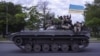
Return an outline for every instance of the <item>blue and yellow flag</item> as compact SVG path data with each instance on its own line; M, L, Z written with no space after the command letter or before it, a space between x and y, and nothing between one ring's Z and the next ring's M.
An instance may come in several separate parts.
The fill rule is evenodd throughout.
M69 13L70 13L83 14L84 12L84 6L80 5L78 5L70 4L69 7Z

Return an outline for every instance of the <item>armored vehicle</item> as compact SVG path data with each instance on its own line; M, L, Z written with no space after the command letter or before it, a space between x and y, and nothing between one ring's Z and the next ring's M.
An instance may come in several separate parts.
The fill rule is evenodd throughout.
M57 51L66 52L70 51L75 52L81 51L86 47L87 47L89 43L90 33L88 30L83 30L80 32L76 34L77 33L75 33L71 30L56 29L52 27L51 28L53 29L41 30L26 31L25 31L13 33L12 34L8 36L10 40L12 40L16 46L17 46L21 49L26 52L32 52L30 51L37 52L51 52L49 51L54 52L59 52Z

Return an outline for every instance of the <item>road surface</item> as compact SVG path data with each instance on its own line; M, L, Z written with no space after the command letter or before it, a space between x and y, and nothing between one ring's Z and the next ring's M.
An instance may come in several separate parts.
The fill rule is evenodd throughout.
M26 53L22 51L17 47L13 44L9 44L3 43L1 44L0 45L0 56L100 56L100 43L90 43L90 45L84 50L82 52L74 53L70 52L66 53L57 52L59 53L50 53L52 52L46 53L41 52L39 53L33 53L35 52L30 53Z

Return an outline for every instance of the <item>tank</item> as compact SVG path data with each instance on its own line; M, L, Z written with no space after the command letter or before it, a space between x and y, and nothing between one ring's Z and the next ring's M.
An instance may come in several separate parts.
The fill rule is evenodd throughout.
M89 45L90 32L87 30L83 30L80 32L76 34L77 33L75 33L71 30L63 30L55 29L52 27L50 27L54 29L40 30L25 31L13 33L8 36L11 41L13 41L15 45L19 47L20 49L26 52L60 52L58 51L63 52L67 52L71 51L73 52L77 52L81 51Z

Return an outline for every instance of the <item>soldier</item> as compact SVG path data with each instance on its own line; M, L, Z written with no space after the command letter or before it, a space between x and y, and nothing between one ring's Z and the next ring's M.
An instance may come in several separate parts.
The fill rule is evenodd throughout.
M87 30L88 29L85 24L85 22L80 23L82 24L82 28L81 26L82 30Z
M81 23L77 21L74 25L74 31L75 33L80 32L81 32L82 24Z
M68 16L64 16L63 19L62 24L62 28L67 29L71 29L72 23L71 18L70 20L71 16L70 17L67 15Z
M55 28L54 27L54 22L52 17L50 17L48 21L47 19L46 28L47 29Z

